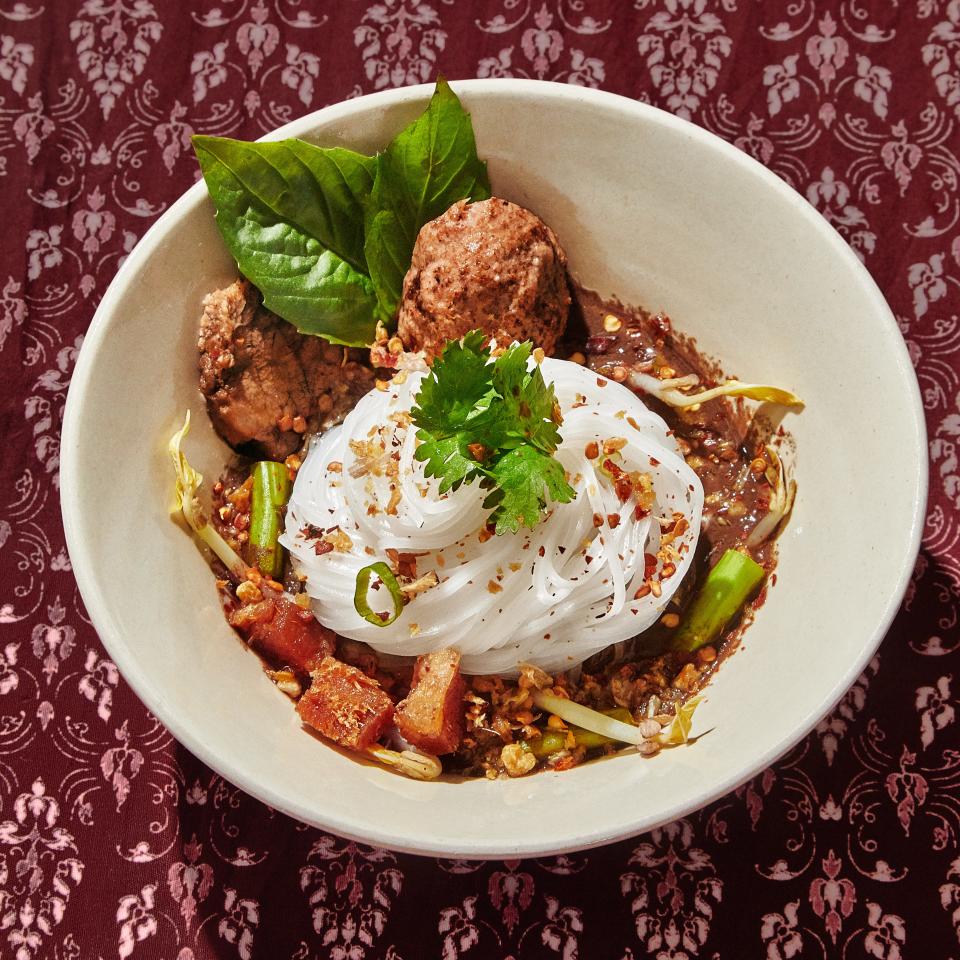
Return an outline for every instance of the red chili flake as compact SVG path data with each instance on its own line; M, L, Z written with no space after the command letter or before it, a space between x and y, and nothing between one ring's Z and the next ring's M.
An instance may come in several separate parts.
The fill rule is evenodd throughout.
M649 553L644 553L644 578L649 579L657 569L657 560L656 556Z
M649 515L650 511L638 503L634 509L634 519L638 521Z
M621 502L625 502L630 499L633 493L633 485L628 476L622 475L616 478L614 486L617 495Z
M607 514L607 522L611 529L614 529L618 527L620 522L620 518L619 514L613 513Z
M660 461L653 457L649 457L649 462L651 467L656 467L660 465Z
M334 548L332 543L318 539L314 544L313 548L316 555L321 556L327 553L332 552Z
M615 478L622 476L624 472L612 459L608 458L603 461L603 468Z

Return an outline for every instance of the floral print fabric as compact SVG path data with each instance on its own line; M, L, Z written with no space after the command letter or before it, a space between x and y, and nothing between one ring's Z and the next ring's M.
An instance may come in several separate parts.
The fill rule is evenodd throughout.
M20 959L289 957L316 960L535 958L899 958L960 956L960 671L960 0L484 0L339 0L0 0L0 364L3 447L0 492L0 955ZM477 863L417 858L359 846L288 820L233 788L181 749L128 690L85 617L66 554L58 504L59 433L67 385L86 327L116 269L150 224L197 177L189 139L194 131L253 138L296 116L344 98L437 77L528 77L597 86L657 105L715 132L775 171L833 224L876 278L897 316L920 380L930 437L931 491L923 548L902 611L874 660L839 705L796 750L742 788L694 815L630 841L586 853L537 860Z

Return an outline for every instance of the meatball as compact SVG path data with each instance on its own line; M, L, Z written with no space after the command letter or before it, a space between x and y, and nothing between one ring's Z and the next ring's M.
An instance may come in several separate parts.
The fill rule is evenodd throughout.
M305 433L338 422L373 385L373 370L358 362L358 351L347 353L318 337L306 335L262 306L258 290L243 279L205 297L198 341L200 385L214 429L234 449L251 456L280 460L299 449Z
M447 340L459 338L473 329L481 329L501 345L529 339L550 353L565 330L571 299L566 273L566 258L553 231L531 212L500 197L478 202L459 201L420 230L405 279L398 318L398 334L408 350L424 350L430 358L439 354Z

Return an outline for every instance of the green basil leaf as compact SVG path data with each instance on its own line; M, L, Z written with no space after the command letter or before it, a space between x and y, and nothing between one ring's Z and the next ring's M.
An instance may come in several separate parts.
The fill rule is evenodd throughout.
M377 300L378 318L388 327L392 325L402 289L403 278L410 266L413 247L409 243L394 211L384 210L375 213L367 222L365 251L371 281Z
M193 142L208 189L214 202L218 227L242 274L260 288L266 307L297 326L302 332L321 335L331 341L351 345L371 343L375 332L377 300L370 278L346 258L331 250L330 243L344 243L350 231L362 230L362 214L343 212L330 197L339 197L344 205L362 205L361 195L350 186L328 193L314 182L314 197L325 196L326 202L306 202L295 193L311 179L307 165L301 163L296 187L284 177L296 171L295 151L288 151L280 164L264 161L262 153L226 150L218 144L216 149L234 163L228 164L223 157L207 149L212 138L197 138ZM340 184L360 187L365 163L345 161L340 154L350 154L337 148L338 156L330 161L345 173ZM251 161L240 176L234 169L240 155ZM241 144L245 147L276 146L267 144Z
M463 199L482 200L490 197L490 186L485 162L479 159L470 117L445 80L440 78L427 110L397 136L377 158L376 173L368 215L365 254L383 316L393 319L401 296L403 279L409 266L416 237L421 227L441 214L456 201Z
M366 272L364 249L364 218L374 182L377 160L343 148L323 148L295 139L264 143L252 143L216 137L194 136L194 149L203 152L225 166L253 199L276 214L278 219L297 226L361 272Z

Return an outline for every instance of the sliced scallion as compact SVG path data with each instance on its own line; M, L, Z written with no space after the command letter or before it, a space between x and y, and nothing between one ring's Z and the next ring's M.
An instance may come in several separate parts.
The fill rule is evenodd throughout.
M403 608L403 593L395 576L386 563L379 561L362 568L357 574L354 601L355 610L368 622L379 627L385 627L393 623L399 616ZM371 609L368 598L371 581L375 575L389 592L393 605L393 612L382 614Z

